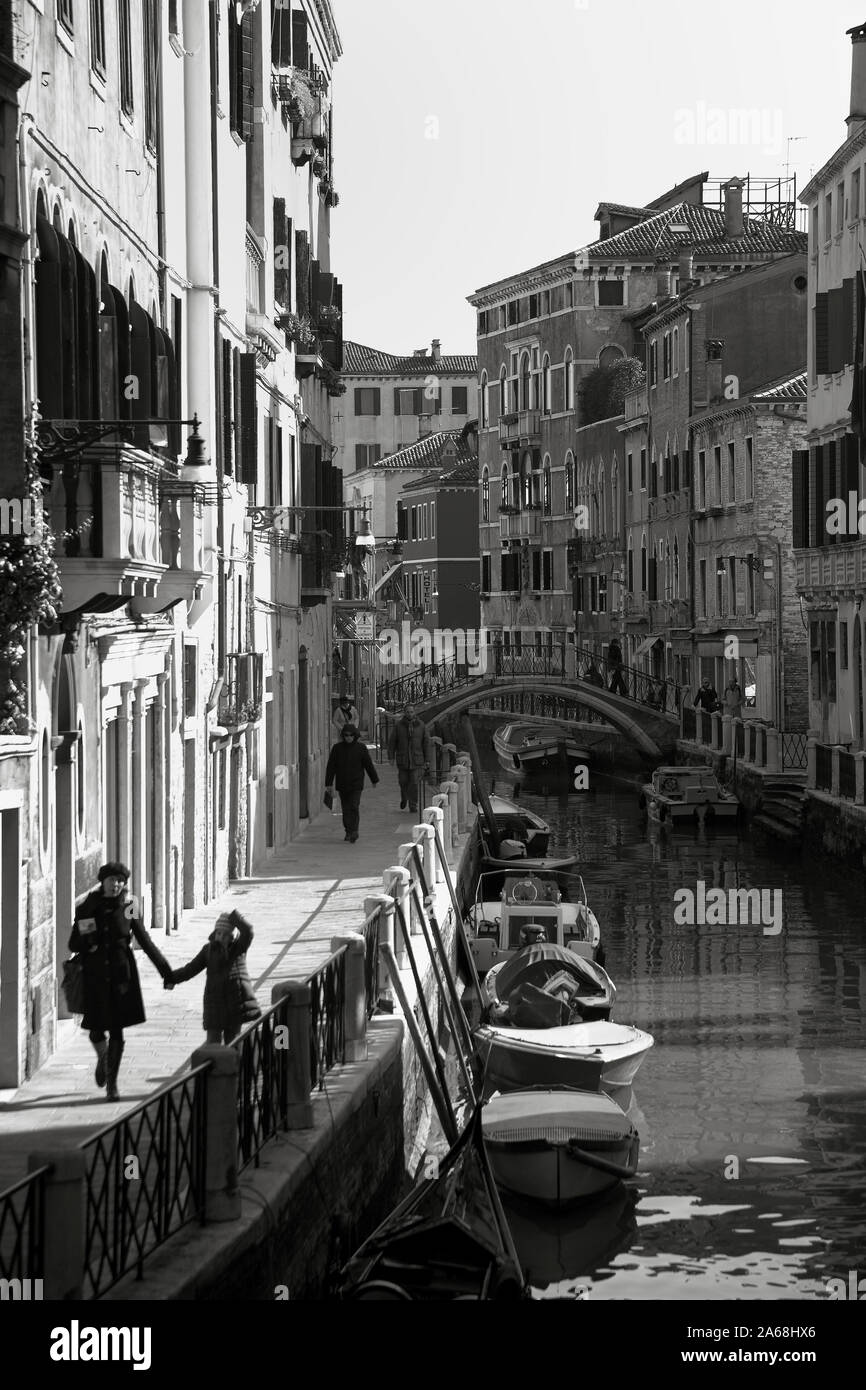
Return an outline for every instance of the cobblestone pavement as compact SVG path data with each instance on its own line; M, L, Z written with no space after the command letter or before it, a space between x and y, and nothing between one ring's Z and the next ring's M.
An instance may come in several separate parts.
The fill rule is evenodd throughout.
M334 815L323 810L289 847L252 877L235 883L205 907L185 913L179 932L154 938L173 967L189 961L202 946L221 911L237 909L252 922L256 934L248 955L249 972L262 1007L270 1004L272 986L280 980L306 977L329 953L333 935L362 928L364 896L382 890L382 872L397 860L397 846L409 840L417 817L400 810L396 769L386 762L378 765L380 786L364 788L359 841L346 844L336 798ZM70 1021L60 1026L57 1051L31 1079L15 1091L0 1091L0 1192L27 1174L27 1155L36 1149L72 1146L117 1118L186 1070L191 1052L206 1040L201 1024L204 974L167 992L151 963L139 952L137 956L147 1023L128 1030L119 1081L121 1101L109 1104L93 1080L95 1054L84 1030Z

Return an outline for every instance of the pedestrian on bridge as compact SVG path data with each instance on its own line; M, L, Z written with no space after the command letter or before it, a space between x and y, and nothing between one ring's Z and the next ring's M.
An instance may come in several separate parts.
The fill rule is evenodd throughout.
M584 677L586 683L598 688L604 688L604 680L596 665L594 656L590 662Z
M124 1029L146 1021L138 972L131 943L135 940L165 979L170 972L168 964L141 923L137 902L125 893L131 871L123 864L112 860L101 867L98 874L100 887L88 894L76 908L68 949L80 953L84 988L83 1028L87 1029L97 1055L95 1081L97 1086L106 1088L106 1098L111 1101L118 1100L117 1080L124 1047Z
M366 745L361 742L358 729L353 724L345 724L341 730L340 740L331 747L325 775L325 802L328 806L332 797L331 787L335 786L340 797L343 823L346 841L353 843L358 840L360 803L364 785L365 773L373 785L378 785L379 778Z
M418 812L419 784L422 774L428 774L432 753L432 745L429 733L423 721L415 715L414 705L406 703L402 717L394 726L389 737L388 749L389 759L396 760L401 797L400 810L405 809L408 804L409 811Z
M208 1044L229 1045L237 1036L245 1024L256 1021L262 1014L248 972L246 956L254 935L252 925L237 911L220 915L205 945L187 965L168 972L163 985L168 990L206 970L203 1011L203 1022Z
M609 644L607 658L608 667L612 674L609 686L610 693L620 694L628 698L628 690L623 671L623 660L621 646L615 637Z

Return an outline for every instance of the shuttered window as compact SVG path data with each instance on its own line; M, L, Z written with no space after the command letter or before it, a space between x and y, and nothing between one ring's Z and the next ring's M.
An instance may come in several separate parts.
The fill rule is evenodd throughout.
M792 544L794 548L805 548L808 544L808 476L809 450L794 450L792 458Z
M828 333L828 373L840 372L844 364L846 352L846 327L844 317L843 292L840 286L829 291L827 295Z
M90 0L90 61L91 67L99 76L104 78L106 69L105 48L104 0Z
M828 302L827 295L819 292L816 296L814 311L814 371L816 375L825 375L829 372L828 359L829 350L828 327Z
M309 317L310 313L310 257L309 238L307 233L303 231L297 231L295 235L295 273L296 309L298 316Z
M230 128L241 141L248 142L253 138L253 10L248 11L238 20L237 15L238 5L230 3L228 9L229 84Z
M306 14L299 10L292 13L292 62L295 67L308 69L310 60L308 34L308 22Z
M287 218L285 199L275 198L273 202L274 287L274 299L284 310L289 311L291 307L291 272L292 226L291 219Z
M854 278L847 278L843 280L842 291L841 313L842 359L842 366L853 364L856 360L856 326L855 315L856 303L855 282Z
M118 0L119 77L121 111L130 118L134 110L132 52L132 39L130 15L130 0Z
M256 352L238 352L240 397L239 434L240 452L238 474L238 480L249 486L255 486L257 481L258 463L258 429L256 387Z
M280 69L290 68L292 61L292 17L290 0L275 0L272 17L271 58L273 66Z
M355 416L364 415L378 416L381 412L380 397L380 388L355 388L354 398Z
M143 0L144 115L145 129L145 138L148 148L155 153L158 145L158 92L159 70L159 19L156 0Z
M223 434L223 470L225 474L232 475L234 470L234 438L233 415L234 394L233 385L233 367L232 346L228 341L222 341L222 412Z

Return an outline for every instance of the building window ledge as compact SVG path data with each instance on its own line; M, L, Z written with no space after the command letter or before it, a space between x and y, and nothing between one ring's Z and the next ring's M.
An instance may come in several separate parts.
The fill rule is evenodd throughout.
M55 31L57 39L63 49L71 56L75 57L75 49L74 38L69 33L59 20L55 19Z
M99 100L106 103L107 97L107 90L105 76L91 67L89 70L89 80L91 89Z

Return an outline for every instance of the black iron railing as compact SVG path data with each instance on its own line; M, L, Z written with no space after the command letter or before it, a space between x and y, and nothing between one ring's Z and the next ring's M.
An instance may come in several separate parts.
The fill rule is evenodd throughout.
M832 792L832 750L829 746L818 744L815 750L815 788L827 792Z
M578 647L576 651L576 673L579 678L595 685L603 685L610 693L617 694L653 708L663 713L674 714L679 712L682 700L682 688L671 679L654 676L619 663L598 657L592 650Z
M839 793L840 797L854 801L856 797L856 776L855 772L856 764L854 755L846 751L839 751Z
M782 732L780 740L780 750L781 766L783 770L805 770L807 766L807 734L800 732Z
M710 712L702 709L695 710L696 717L697 741L707 745L712 745L712 717Z
M405 703L418 704L431 698L471 684L478 679L477 675L469 675L466 667L458 665L454 660L447 660L439 663L423 666L412 672L380 682L378 688L378 694L382 705L398 709Z
M735 734L735 754L738 759L742 759L745 754L745 726L741 721L734 724Z
M324 1076L332 1067L345 1060L345 1033L344 1026L346 950L342 948L332 956L308 981L311 991L311 1019L310 1052L311 1082L313 1089L324 1089Z
M378 907L365 920L363 931L365 942L365 999L366 1015L368 1019L375 1013L378 1002L379 953L382 913L382 908Z
M688 707L684 706L681 712L681 730L683 738L694 741L697 737L696 718L696 710L692 707Z
M85 1179L85 1242L84 1297L97 1299L133 1269L140 1280L145 1258L185 1224L196 1219L204 1221L206 1104L206 1076L208 1064L197 1067L79 1146L87 1156Z
M239 1054L237 1109L238 1135L238 1171L242 1170L252 1162L258 1167L260 1152L266 1142L279 1132L287 1130L288 1092L288 1070L292 1041L290 1033L288 1000L282 999L265 1012L257 1022L245 1030L233 1045Z
M45 1180L50 1168L42 1166L0 1194L0 1276L4 1279L30 1280L44 1278Z

